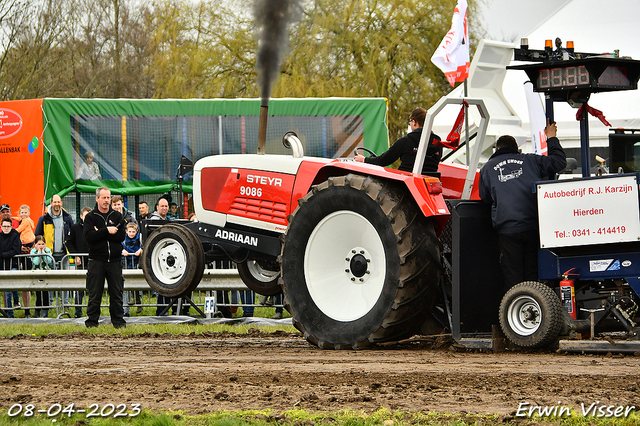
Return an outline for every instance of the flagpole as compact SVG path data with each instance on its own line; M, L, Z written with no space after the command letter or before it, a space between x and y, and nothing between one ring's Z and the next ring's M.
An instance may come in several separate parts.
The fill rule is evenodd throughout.
M463 102L467 95L467 81L469 70L469 45L467 23L467 0L458 0L452 19L451 28L444 38L439 46L431 57L431 62L443 71L453 89L455 87L455 83L461 81L458 79L464 75L463 84L464 91L463 96ZM468 106L464 105L465 123L466 158L465 163L468 167L470 164Z
M468 108L466 104L464 104L465 124L465 140L466 154L466 158L465 162L468 167L469 165L469 157L470 153L469 146L469 125L468 112ZM467 78L465 78L463 84L463 99L468 97Z

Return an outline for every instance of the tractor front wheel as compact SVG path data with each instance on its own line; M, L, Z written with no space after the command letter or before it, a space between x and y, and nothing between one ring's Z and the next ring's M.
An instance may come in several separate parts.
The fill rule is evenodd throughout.
M145 242L142 257L142 266L145 278L151 288L161 295L174 298L187 295L197 287L203 277L205 264L203 247L197 236L189 229L183 226L175 224L166 224L151 233Z

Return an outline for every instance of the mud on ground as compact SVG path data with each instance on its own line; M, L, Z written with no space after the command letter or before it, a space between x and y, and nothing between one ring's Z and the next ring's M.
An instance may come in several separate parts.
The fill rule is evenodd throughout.
M640 406L640 355L584 355L547 352L517 353L469 352L450 342L419 341L410 344L358 351L326 351L309 345L300 334L280 332L266 334L254 329L247 335L224 333L182 336L165 335L119 336L73 334L39 338L27 336L0 339L1 366L0 377L0 412L5 413L14 403L31 404L46 408L56 403L79 406L140 403L143 408L163 410L181 410L188 415L220 410L272 409L277 412L297 408L313 411L332 411L343 409L374 411L378 408L414 412L514 414L522 401L538 406L567 405L578 411L600 400L601 405Z

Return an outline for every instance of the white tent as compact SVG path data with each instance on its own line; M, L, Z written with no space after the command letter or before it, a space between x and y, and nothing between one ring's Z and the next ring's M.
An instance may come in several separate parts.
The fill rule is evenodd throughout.
M640 16L640 2L636 0L618 0L609 3L593 0L573 0L565 4L531 32L521 36L528 38L531 49L543 50L545 40L560 37L564 42L573 41L577 52L603 53L618 50L620 55L640 60L640 45L636 31L637 21ZM503 134L511 134L522 142L523 137L530 140L527 105L523 85L527 78L525 72L516 70L502 71L505 65L523 63L512 61L513 51L505 64L505 52L518 45L506 43L483 41L473 59L469 81L469 96L486 99L491 119L485 146L485 157L491 154L493 140ZM587 104L602 111L613 128L640 128L640 91L635 90L593 94ZM577 110L565 103L556 102L554 106L555 118L558 125L558 135L564 148L580 148L579 122L575 118ZM590 147L607 147L610 130L595 117L589 116ZM449 132L456 115L441 115L436 119L434 130L443 137ZM462 96L462 87L457 87L449 96ZM457 161L464 162L464 153L457 153ZM530 146L526 143L523 147L524 152L531 152ZM497 80L503 78L502 87ZM472 113L471 120L475 121Z

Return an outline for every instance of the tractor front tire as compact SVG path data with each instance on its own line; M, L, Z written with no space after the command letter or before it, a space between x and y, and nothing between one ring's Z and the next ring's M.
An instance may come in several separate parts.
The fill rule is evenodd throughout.
M175 298L188 295L195 289L202 279L204 272L205 261L203 248L200 241L193 231L183 226L175 224L166 224L151 233L145 242L142 255L142 266L145 278L151 288L161 295L167 297Z
M282 292L279 282L280 271L277 267L277 263L258 260L249 259L245 261L237 264L238 274L247 287L257 293L264 296L275 296Z
M518 346L528 348L537 348L546 346L557 339L562 327L564 318L562 304L557 294L548 286L539 282L528 281L517 284L507 291L500 304L499 313L500 326L507 339Z
M325 349L355 349L368 346L374 343L398 340L419 332L419 328L429 314L435 300L441 269L440 255L441 245L436 235L435 222L424 216L406 189L401 184L365 176L350 174L342 177L332 177L315 187L303 198L299 200L299 206L289 219L289 226L284 236L281 255L281 284L285 295L284 306L292 315L294 326L303 332L309 342Z

